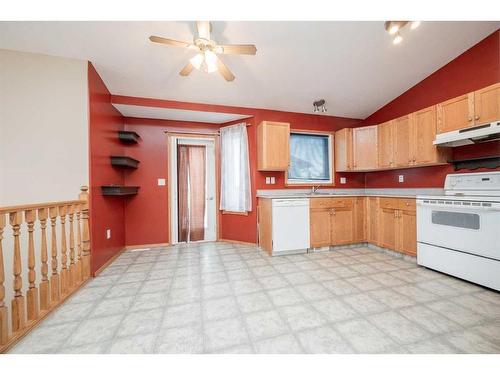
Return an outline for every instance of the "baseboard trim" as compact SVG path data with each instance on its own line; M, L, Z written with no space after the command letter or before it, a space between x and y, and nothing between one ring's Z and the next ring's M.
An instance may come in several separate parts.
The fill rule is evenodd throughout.
M124 250L131 250L141 248L152 248L161 247L170 246L170 243L154 243L150 244L132 245L125 246Z
M257 246L257 243L256 243L241 241L227 239L223 239L221 238L217 241L223 242L239 244L253 246Z

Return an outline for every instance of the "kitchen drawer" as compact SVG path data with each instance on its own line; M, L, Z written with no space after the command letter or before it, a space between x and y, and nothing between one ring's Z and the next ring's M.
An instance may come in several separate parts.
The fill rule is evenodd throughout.
M399 209L400 207L399 199L395 198L385 198L381 197L379 201L380 208L383 209Z
M416 209L416 199L412 199L411 198L407 199L399 199L399 209L409 211L415 211Z
M310 208L314 209L323 208L344 208L348 209L352 208L353 203L351 198L310 198Z

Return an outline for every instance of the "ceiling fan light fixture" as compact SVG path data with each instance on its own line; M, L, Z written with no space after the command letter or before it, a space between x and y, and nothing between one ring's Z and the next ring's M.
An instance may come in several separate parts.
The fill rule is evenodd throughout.
M205 59L205 58L204 54L200 53L197 54L189 60L192 65L197 69L199 70L201 67Z
M209 50L208 50L204 52L204 58L207 72L210 73L214 72L218 70L217 63L217 57L215 53Z
M413 30L419 27L421 23L421 21L412 21L410 25L410 28Z
M398 45L396 44L400 44L403 39L401 35L398 33L396 33L393 40L393 44Z

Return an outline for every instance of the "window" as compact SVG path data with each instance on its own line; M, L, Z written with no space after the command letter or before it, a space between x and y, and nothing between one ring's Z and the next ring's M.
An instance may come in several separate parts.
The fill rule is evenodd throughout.
M290 166L288 172L288 184L308 184L312 185L329 184L333 184L332 159L332 135L328 134L291 133L290 138Z

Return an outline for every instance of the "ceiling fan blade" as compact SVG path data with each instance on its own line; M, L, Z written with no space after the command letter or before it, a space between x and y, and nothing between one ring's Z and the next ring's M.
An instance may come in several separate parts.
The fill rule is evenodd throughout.
M187 76L191 73L194 68L190 61L179 73L182 76Z
M203 39L210 40L210 33L211 29L210 22L208 21L197 21L198 36Z
M219 47L222 47L223 51L220 53L225 54L238 54L255 55L257 50L255 46L256 45L247 44L249 45L219 45Z
M232 81L236 78L235 77L232 73L222 61L218 58L217 59L217 67L222 76L227 80L225 81Z
M176 40L166 38L155 36L150 36L149 38L151 42L159 43L164 44L170 45L178 47L183 47L187 48L190 47L190 43L178 41Z

